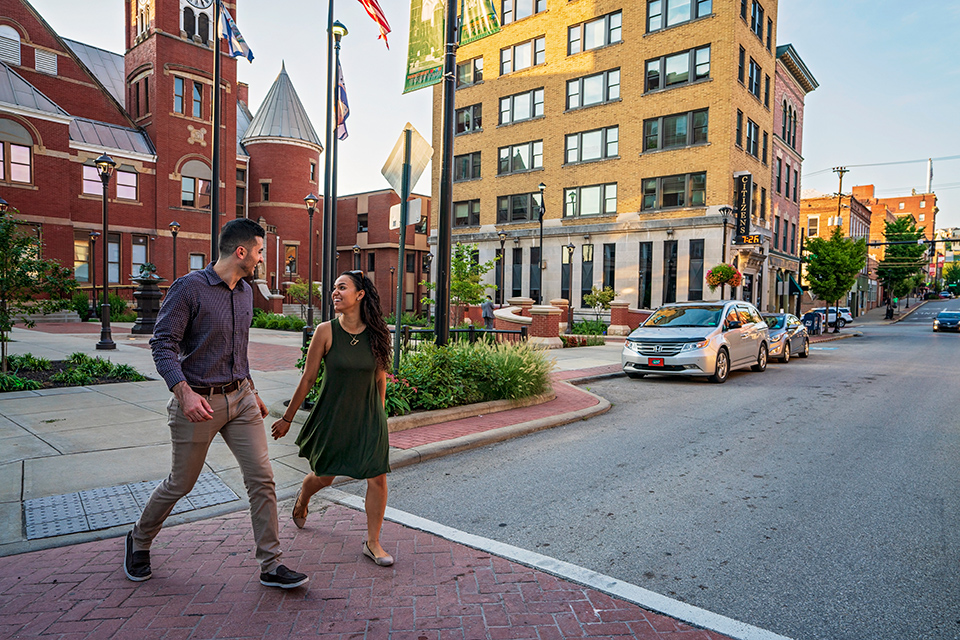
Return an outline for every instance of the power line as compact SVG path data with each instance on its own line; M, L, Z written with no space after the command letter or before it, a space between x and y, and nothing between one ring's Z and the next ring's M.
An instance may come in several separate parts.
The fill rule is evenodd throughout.
M925 163L929 161L947 161L960 159L960 155L949 156L933 158L928 158L913 160L885 162L881 163L853 164L846 164L845 167L868 167L887 166L908 164L921 163ZM803 174L803 177L811 177L833 171L833 167L820 170L811 173Z

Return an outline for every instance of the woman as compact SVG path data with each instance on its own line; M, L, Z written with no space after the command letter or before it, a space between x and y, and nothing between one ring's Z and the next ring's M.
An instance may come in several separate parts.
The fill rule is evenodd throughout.
M379 296L373 283L360 271L344 272L336 281L332 294L333 307L338 317L317 327L307 352L305 369L286 411L293 416L303 402L317 377L321 361L326 365L319 399L304 424L296 441L300 449L300 456L309 460L312 472L304 477L293 507L293 520L297 527L304 528L310 498L321 489L330 485L337 474L367 481L365 508L367 519L367 539L363 544L362 553L380 566L391 566L395 560L381 547L380 534L387 501L386 473L389 472L387 419L384 407L386 392L386 376L390 363L390 334L382 315ZM271 426L273 437L277 439L287 434L291 424L290 419L285 415Z

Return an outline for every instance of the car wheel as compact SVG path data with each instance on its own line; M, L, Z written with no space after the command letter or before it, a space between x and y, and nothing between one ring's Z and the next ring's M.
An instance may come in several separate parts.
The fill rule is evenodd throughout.
M808 339L804 339L803 345L802 349L797 353L798 357L805 358L809 357L810 348Z
M634 372L626 372L625 370L625 374L626 374L628 378L635 379L642 379L645 375L646 374Z
M768 356L768 352L766 344L762 344L759 351L757 360L757 364L752 365L751 369L756 372L763 372L766 368Z
M839 326L840 329L844 328L846 321L842 318L841 318L836 321Z
M726 349L721 348L717 355L715 366L715 373L710 378L711 381L715 383L724 383L729 375L729 356Z
M783 349L783 353L780 359L781 363L789 363L791 355L790 348L790 344L788 340L784 345Z

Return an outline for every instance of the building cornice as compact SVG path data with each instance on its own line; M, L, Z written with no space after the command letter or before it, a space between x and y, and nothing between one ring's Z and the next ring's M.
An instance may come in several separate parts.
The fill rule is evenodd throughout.
M31 109L8 103L4 103L0 102L0 113L9 113L15 115L68 125L73 121L73 117L68 115L62 115L54 114L49 112Z
M107 151L113 156L127 159L136 160L147 163L156 163L157 159L157 155L146 154L100 145L93 145L71 141L69 147L75 150L94 154L98 156Z

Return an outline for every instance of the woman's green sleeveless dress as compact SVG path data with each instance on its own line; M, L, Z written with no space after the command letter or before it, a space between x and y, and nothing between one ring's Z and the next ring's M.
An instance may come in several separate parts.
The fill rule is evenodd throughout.
M325 370L319 398L304 424L296 440L300 450L299 455L309 461L311 469L318 476L342 475L358 479L367 479L389 472L389 449L387 419L376 384L377 365L366 330L355 337L357 344L350 344L355 339L340 326L339 319L332 319L332 346L324 358Z

